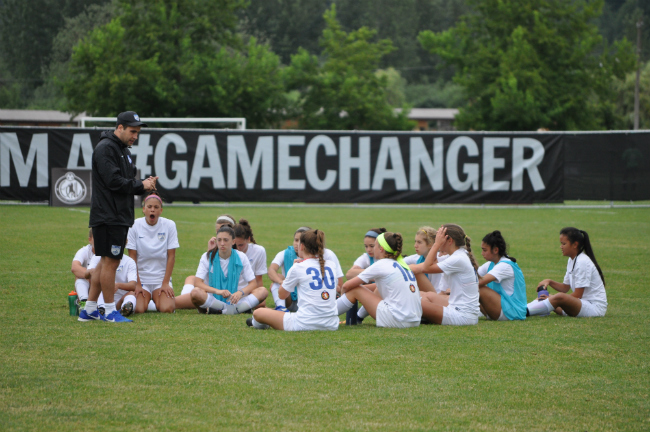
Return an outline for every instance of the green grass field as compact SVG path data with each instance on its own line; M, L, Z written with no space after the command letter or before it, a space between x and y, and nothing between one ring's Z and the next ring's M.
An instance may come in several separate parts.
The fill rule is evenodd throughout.
M408 238L406 252L413 253L412 238L419 226L453 222L461 224L471 238L480 264L480 239L491 230L501 229L526 277L529 300L533 298L537 282L546 277L561 281L567 265L559 250L558 233L563 226L574 225L589 232L600 265L606 277L609 308L605 318L576 319L551 316L506 323L484 321L470 328L430 326L401 330L376 328L371 317L360 326L342 327L336 332L290 333L252 330L245 325L246 316L207 316L180 310L175 315L147 314L135 316L133 324L79 323L68 314L67 294L73 286L71 258L87 239L88 209L0 206L0 430L9 430L323 430L569 430L573 431L650 430L649 311L650 209L469 209L227 208L227 213L250 220L257 242L267 248L268 262L290 243L294 230L302 224L321 229L346 270L363 251L362 236L369 228L383 226ZM163 214L177 223L180 244L173 276L177 295L186 276L194 273L220 210L215 208L168 207Z

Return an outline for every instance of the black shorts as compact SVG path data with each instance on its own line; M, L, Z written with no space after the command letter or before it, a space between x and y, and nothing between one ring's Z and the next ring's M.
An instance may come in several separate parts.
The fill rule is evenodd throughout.
M125 247L129 228L125 226L118 226L100 225L92 228L94 240L95 255L105 257L121 260Z

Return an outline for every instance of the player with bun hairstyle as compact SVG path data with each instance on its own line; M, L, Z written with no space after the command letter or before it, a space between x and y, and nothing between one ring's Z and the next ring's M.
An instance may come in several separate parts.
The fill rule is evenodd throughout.
M415 242L414 246L416 254L410 255L404 258L405 262L413 269L415 265L423 263L436 238L436 230L428 226L423 226L418 229L415 236ZM433 292L441 294L449 294L446 283L442 273L434 274L417 273L416 276L420 292ZM448 255L439 253L437 259L439 263L448 257Z
M363 254L355 260L353 265L350 270L348 270L345 276L349 280L357 276L364 270L374 263L374 246L378 235L386 232L386 228L374 228L369 230L364 237L364 242L365 253Z
M176 250L179 246L178 237L175 223L171 220L160 216L163 212L163 203L161 197L155 194L151 194L143 199L143 210L144 217L137 219L129 230L126 247L129 251L129 256L136 262L138 270L138 280L134 295L136 302L134 306L132 296L125 297L122 306L122 316L129 316L132 312L141 313L146 312L152 300L157 310L164 313L173 313L175 309L174 291L172 285L172 274L175 262Z
M263 275L267 274L266 257L266 252L264 247L257 244L253 236L252 228L247 220L242 218L234 228L235 236L235 245L238 250L246 254L248 258L256 278L257 287L263 287Z
M250 310L266 299L268 292L264 287L257 287L256 280L248 259L244 253L233 248L235 237L234 230L227 226L221 226L217 233L217 247L202 255L194 278L195 286L189 294L185 294L176 298L177 308L197 308L200 313L209 314L238 314Z
M375 262L356 277L346 282L343 286L341 297L337 301L338 313L342 314L351 309L356 301L360 301L369 315L375 318L378 327L402 328L419 326L422 314L419 291L415 277L401 255L403 240L400 233L385 232L379 235L375 244L374 253ZM374 291L363 285L368 283L374 279L376 287Z
M455 224L445 224L437 231L435 241L424 262L415 266L414 272L435 273L443 273L450 290L449 296L426 293L422 295L422 305L423 317L435 324L448 325L476 325L480 314L479 301L478 278L476 271L477 265L471 250L471 240L460 226ZM441 262L437 262L438 252L446 253L450 256Z
M324 259L325 249L325 236L323 232L318 230L307 230L300 233L297 251L302 261L297 262L288 270L277 295L282 299L286 299L294 292L298 293L297 299L298 309L297 313L286 313L278 310L262 309L255 310L252 317L247 320L247 325L259 329L265 329L271 327L278 330L293 331L326 330L338 330L338 316L336 302L336 293L335 262Z
M481 246L482 256L487 262L479 267L477 272L479 276L479 300L482 311L488 319L501 321L516 320L524 320L526 316L526 287L523 274L514 257L510 257L507 253L507 244L500 231L496 230L488 234L483 238Z
M608 304L605 288L604 276L596 260L587 232L573 227L565 227L560 232L560 242L562 254L568 257L567 270L562 283L547 279L542 280L539 284L537 289L539 298L528 304L529 315L547 315L552 311L564 316L581 317L603 317L606 313ZM548 295L548 285L560 293ZM566 294L571 290L573 294Z

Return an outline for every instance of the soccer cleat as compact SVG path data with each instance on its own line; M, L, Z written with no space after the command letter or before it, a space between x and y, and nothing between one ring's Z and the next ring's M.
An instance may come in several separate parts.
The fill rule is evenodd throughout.
M122 316L119 311L116 310L107 315L108 316L101 315L101 320L107 322L119 323L126 322L133 322L133 321Z
M246 321L247 326L251 327L253 326L252 319L253 321L253 317L249 317Z
M130 316L133 312L134 308L133 303L129 301L124 303L121 308L121 316L126 317Z
M105 309L102 305L101 307L97 307L99 308L97 309L100 315L103 316L105 315Z
M78 300L77 302L79 312L80 311L84 309L85 309L86 301L87 300Z
M274 310L283 312L288 313L290 312L286 307L282 306L276 306L274 309Z
M89 314L84 310L86 309L82 309L79 314L78 319L78 321L83 322L87 322L97 320L99 320L101 317L98 311L99 310L96 310Z
M252 327L259 330L265 330L270 328L270 326L266 324L257 323L258 327L253 324L253 317L249 317L246 321L247 326Z

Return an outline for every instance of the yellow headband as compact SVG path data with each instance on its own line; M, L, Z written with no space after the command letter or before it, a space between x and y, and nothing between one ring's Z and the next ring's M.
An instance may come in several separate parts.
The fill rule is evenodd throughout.
M384 233L383 233L377 237L377 240L382 248L388 253L393 254L395 253L392 249L388 244L385 238ZM401 254L400 253L396 259L396 260L403 268L409 271L410 271L410 267L408 265L404 260Z

